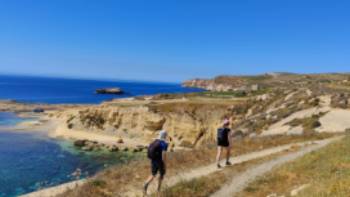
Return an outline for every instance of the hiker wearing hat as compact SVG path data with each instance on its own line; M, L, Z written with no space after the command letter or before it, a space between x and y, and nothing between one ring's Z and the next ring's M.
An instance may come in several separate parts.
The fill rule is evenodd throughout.
M230 123L230 122L226 117L223 122L222 127L217 130L217 142L218 148L216 160L218 169L219 168L221 168L220 161L221 153L223 149L226 149L226 165L231 165L231 164L229 160L230 156L230 142L229 138L231 130L229 127Z
M143 189L144 195L147 195L147 191L149 184L153 181L159 171L160 177L159 175L158 188L158 195L160 194L161 184L163 179L166 172L166 152L168 147L168 143L166 141L167 136L167 132L163 130L164 131L160 131L159 136L159 138L155 140L149 145L148 150L148 157L151 161L151 174L150 176L145 183Z

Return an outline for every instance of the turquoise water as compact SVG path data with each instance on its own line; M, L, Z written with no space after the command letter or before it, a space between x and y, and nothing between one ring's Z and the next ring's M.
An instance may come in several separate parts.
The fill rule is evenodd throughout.
M14 125L26 119L22 118L21 118L12 113L2 112L0 112L0 126L9 126Z
M10 197L38 190L38 189L53 186L76 179L70 175L78 168L82 170L82 174L81 178L95 174L98 171L108 166L125 162L131 159L131 156L125 153L116 153L100 152L89 154L76 150L73 146L71 142L51 139L39 134L33 134L9 132L0 129L0 197ZM14 114L6 113L0 113L0 123L8 125L21 121Z

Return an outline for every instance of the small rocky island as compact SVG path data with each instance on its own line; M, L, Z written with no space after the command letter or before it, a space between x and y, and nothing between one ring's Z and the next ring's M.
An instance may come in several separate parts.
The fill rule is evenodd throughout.
M124 93L122 89L120 88L100 88L102 89L97 89L96 92L98 94L122 94Z

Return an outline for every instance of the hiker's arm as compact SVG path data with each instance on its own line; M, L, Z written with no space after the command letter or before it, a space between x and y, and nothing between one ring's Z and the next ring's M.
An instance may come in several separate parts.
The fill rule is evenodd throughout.
M234 136L234 132L231 128L230 131L228 135L229 140L233 138Z

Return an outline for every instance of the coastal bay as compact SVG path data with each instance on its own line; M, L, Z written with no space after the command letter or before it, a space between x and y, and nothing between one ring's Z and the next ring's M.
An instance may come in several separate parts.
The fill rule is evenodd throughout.
M200 89L182 88L179 84L124 82L108 82L88 80L80 80L24 77L0 76L1 97L0 106L0 152L1 168L0 172L1 178L0 197L16 196L91 176L108 166L121 164L135 159L142 158L142 154L133 153L131 148L127 151L109 152L106 147L90 152L84 151L74 145L74 140L83 139L94 141L104 145L116 145L120 148L134 147L144 143L130 139L123 139L123 144L118 144L119 137L111 133L90 132L83 129L71 131L67 127L65 122L56 115L63 111L93 106L102 101L118 98L167 92L177 92L196 91ZM128 91L128 95L97 95L92 93L95 88L116 85L122 87ZM74 176L77 169L81 172L78 177ZM25 180L20 178L26 176Z

